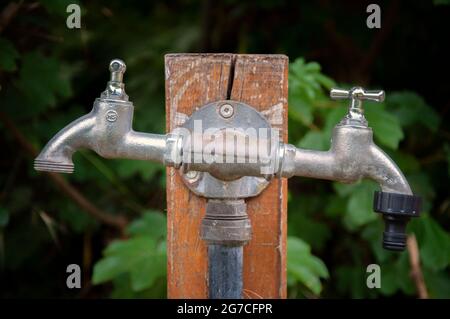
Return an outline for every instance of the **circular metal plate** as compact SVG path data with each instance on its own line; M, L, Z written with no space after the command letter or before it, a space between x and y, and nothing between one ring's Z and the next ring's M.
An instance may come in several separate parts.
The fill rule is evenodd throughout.
M257 130L260 128L270 129L271 127L266 118L253 108L244 103L230 100L209 103L192 114L192 116L181 126L192 132L194 131L194 121L201 121L202 128L203 132L208 129L215 128L222 130L228 128L239 128L245 130L249 128L253 128ZM182 167L180 171L183 181L189 189L197 195L208 198L246 198L256 196L268 185L269 181L265 178L261 177L245 176L232 180L222 180L213 176L207 172L187 171Z

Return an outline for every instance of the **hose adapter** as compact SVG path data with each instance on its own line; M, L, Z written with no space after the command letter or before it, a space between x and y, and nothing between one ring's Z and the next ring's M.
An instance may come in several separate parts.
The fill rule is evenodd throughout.
M406 241L407 237L406 232L406 226L411 217L419 217L422 204L422 201L420 196L376 191L374 194L374 199L373 208L375 212L382 213L385 224L385 229L383 233L383 247L386 249L396 251L403 251L406 246Z

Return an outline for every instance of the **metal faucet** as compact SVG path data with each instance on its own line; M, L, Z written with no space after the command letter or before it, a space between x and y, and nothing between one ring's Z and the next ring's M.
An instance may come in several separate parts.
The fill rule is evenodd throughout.
M372 179L380 185L381 191L411 195L411 189L406 179L400 170L390 157L379 148L373 141L373 132L364 116L362 101L368 99L379 102L384 101L384 91L366 91L358 86L350 90L332 89L329 96L334 99L350 99L348 114L334 127L330 151L319 151L299 149L292 145L285 145L284 165L281 170L283 177L300 176L339 181L345 183L352 183L364 178Z
M71 173L75 170L72 158L73 153L82 148L91 149L103 157L108 158L125 158L163 162L164 152L166 148L166 137L163 135L135 132L132 128L133 112L134 108L125 91L125 86L123 82L123 76L126 70L126 65L122 60L116 59L111 61L109 67L111 77L104 92L95 100L92 111L88 114L77 119L64 128L51 139L35 160L35 169L41 171Z
M244 157L247 161L230 164L204 161L196 162L185 162L185 155L190 152L204 153L205 149L192 151L189 144L191 140L177 130L165 135L136 132L132 130L133 106L125 92L123 77L126 67L123 61L116 59L110 62L111 77L106 89L95 101L91 112L68 125L53 137L35 160L35 170L72 173L74 169L72 154L82 148L91 149L105 158L123 158L154 161L177 168L182 168L183 174L195 172L206 172L219 181L225 183L250 176L264 179L299 176L331 180L347 183L355 182L363 178L374 180L380 185L381 191L374 194L374 210L383 214L386 226L384 234L383 247L393 250L403 250L406 245L406 236L405 227L410 218L418 216L421 204L420 198L412 194L411 189L404 175L390 157L373 143L373 132L364 116L362 100L371 100L382 102L384 98L384 91L366 91L358 86L350 90L332 89L330 95L334 99L350 99L348 114L334 128L330 151L305 150L280 142L276 142L275 151L263 160L248 161L252 156L247 152ZM222 116L222 120L214 118L213 123L226 126L233 117L257 116L255 122L245 120L249 123L263 123L254 125L264 126L263 116L251 107L235 101L221 101L205 106L193 114L200 117ZM243 196L239 193L250 188L248 187L222 197L237 199L254 195ZM249 241L249 223L242 222L244 230L242 241ZM262 171L262 166L267 164L267 159L274 168L272 175ZM225 149L215 151L219 153L228 154ZM250 150L253 145L246 145ZM205 186L206 192L211 189ZM264 183L258 191L265 187ZM234 242L240 238L233 238Z

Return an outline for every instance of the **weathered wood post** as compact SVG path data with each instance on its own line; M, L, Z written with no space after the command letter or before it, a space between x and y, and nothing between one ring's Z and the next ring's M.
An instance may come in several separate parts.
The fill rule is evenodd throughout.
M180 125L187 116L206 103L228 99L244 102L266 115L273 127L279 128L282 134L282 138L286 143L287 135L288 58L283 55L199 54L167 54L165 58L166 104L166 128L168 132ZM244 288L243 293L245 298L286 298L286 256L287 180L275 178L259 196L248 199L248 210L253 230L252 240L244 249ZM206 199L196 196L184 185L176 169L167 168L168 259L168 298L208 298L207 249L205 243L199 238L201 219L205 213Z

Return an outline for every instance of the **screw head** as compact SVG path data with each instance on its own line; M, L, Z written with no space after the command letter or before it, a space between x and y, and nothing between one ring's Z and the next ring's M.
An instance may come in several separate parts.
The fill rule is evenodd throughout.
M191 183L196 181L199 176L199 172L197 171L192 171L192 170L187 172L186 171L185 176Z
M219 112L222 117L226 118L230 118L234 113L234 109L232 105L228 104L224 104L220 106Z

